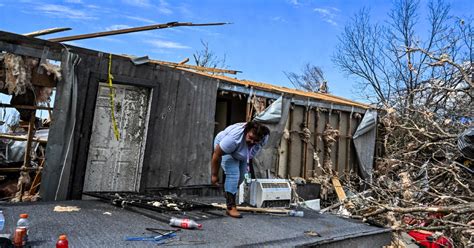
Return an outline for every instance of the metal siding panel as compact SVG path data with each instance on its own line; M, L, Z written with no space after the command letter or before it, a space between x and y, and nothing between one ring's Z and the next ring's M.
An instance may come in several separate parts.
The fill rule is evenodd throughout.
M153 129L155 139L150 142L152 142L153 152L149 155L151 156L148 174L146 175L147 179L147 183L146 188L152 187L156 187L167 184L168 172L169 167L166 162L161 160L164 157L166 157L166 148L167 136L165 135L170 125L169 121L170 117L169 110L169 106L170 98L175 99L173 94L175 85L172 81L173 73L160 70L156 72L160 86L156 103L156 106L152 106L154 112L156 113L154 117L156 120L154 130Z
M156 136L160 138L154 142L154 148L157 152L152 154L154 163L150 163L150 172L148 173L147 188L166 187L172 187L190 185L208 184L210 177L210 164L214 125L214 116L217 92L217 80L211 79L185 72L175 71L170 71L161 83L158 107L161 114L157 117L156 125L161 127L155 128Z

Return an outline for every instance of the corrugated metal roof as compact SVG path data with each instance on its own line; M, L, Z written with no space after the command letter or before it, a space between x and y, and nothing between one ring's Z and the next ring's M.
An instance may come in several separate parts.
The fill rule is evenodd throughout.
M208 77L217 79L240 85L247 87L252 87L255 89L277 93L285 93L315 99L332 103L351 106L358 107L365 109L371 108L370 105L365 104L329 94L312 92L303 91L295 89L258 82L248 80L244 80L228 77L228 76L213 74L203 71L199 71L199 69L206 70L215 71L215 68L210 68L195 66L196 68L188 67L190 66L185 67L177 63L162 61L158 60L148 59L148 63L157 64L168 67L181 70L190 72ZM133 59L133 56L125 55L121 55L132 59Z
M307 97L323 101L339 104L353 106L368 109L372 107L369 105L357 102L347 99L329 94L302 91L300 90L287 88L285 87L273 85L265 83L251 81L247 80L243 80L229 77L221 75L215 75L203 72L199 72L186 69L182 68L174 67L174 68L191 72L213 78L226 81L232 83L242 85L246 87L252 87L256 89L260 89L266 91L281 93L286 93L304 97Z

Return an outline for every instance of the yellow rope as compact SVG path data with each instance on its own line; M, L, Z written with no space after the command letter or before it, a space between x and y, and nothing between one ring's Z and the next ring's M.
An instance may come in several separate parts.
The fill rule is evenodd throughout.
M114 134L117 140L119 140L120 136L115 116L114 100L114 96L115 94L112 81L113 81L113 75L111 74L112 60L112 54L109 54L108 73L108 82L110 99L111 113L113 128Z

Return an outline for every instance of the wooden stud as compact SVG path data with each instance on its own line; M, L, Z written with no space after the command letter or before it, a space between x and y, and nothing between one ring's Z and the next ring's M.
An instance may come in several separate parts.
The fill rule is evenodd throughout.
M34 126L36 115L36 110L32 111L31 116L29 123L28 130L27 142L25 150L24 162L24 166L26 167L30 167L31 157L31 145L35 131L35 126Z
M302 163L303 167L302 166L303 174L303 178L306 179L307 179L307 156L308 144L309 143L305 142L303 144L303 159ZM309 118L309 106L306 106L304 113L305 123L305 127L308 128L309 128L309 122L308 124Z
M352 112L351 112L348 117L348 123L346 133L346 156L345 169L345 173L349 173L350 169L350 164L349 164L351 148L351 141L352 137L351 133L352 125Z
M291 175L290 176L291 169L290 171L291 165L291 130L293 118L292 119L293 111L293 107L290 105L288 120L289 124L289 128L288 133L289 131L289 136L287 142L288 147L287 148L287 160L286 173L289 177L290 179Z
M335 169L339 174L339 151L340 135L338 135L335 145L335 155L336 153L335 162ZM338 117L337 131L338 129L340 134L341 131L340 129L341 123L341 111L337 111L339 112Z

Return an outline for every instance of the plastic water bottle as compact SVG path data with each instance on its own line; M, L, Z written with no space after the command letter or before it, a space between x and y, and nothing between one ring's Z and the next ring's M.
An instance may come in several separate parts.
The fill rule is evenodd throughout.
M172 217L169 224L172 226L180 227L186 229L193 229L197 228L200 229L202 228L202 224L199 224L193 220L189 219L184 219L176 218Z
M290 210L288 213L289 216L299 217L303 217L304 216L304 212L302 211Z
M4 212L0 210L0 233L4 231L3 230L5 226L5 218L3 213Z
M65 235L60 235L56 244L56 248L68 248L68 243L67 236Z
M17 223L17 228L24 228L26 229L26 233L24 239L26 243L28 241L29 227L30 224L28 218L28 214L20 214L20 218Z

